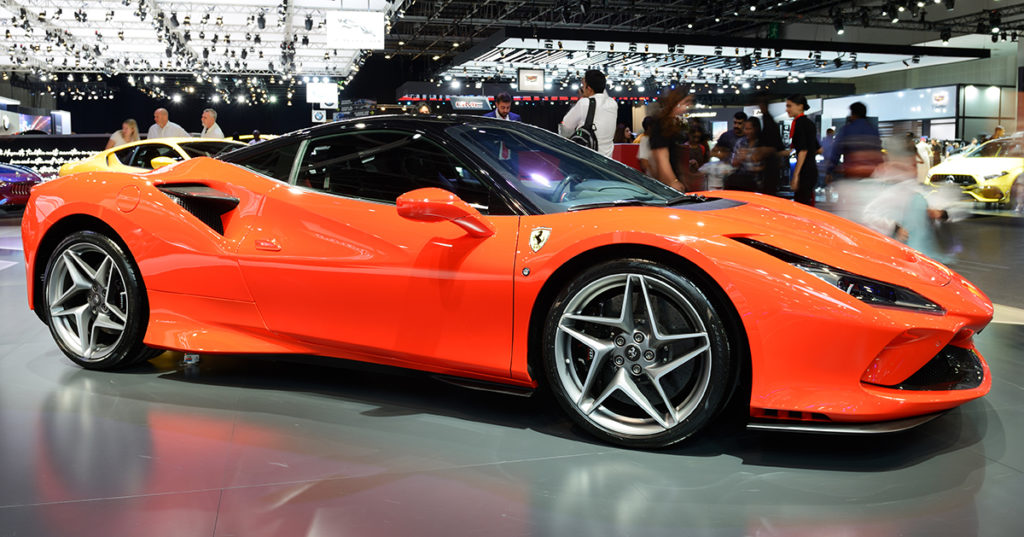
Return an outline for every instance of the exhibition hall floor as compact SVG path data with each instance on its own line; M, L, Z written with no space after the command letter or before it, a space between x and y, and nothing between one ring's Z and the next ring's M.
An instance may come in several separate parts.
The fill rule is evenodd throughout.
M0 537L384 536L531 535L570 536L1004 536L1024 534L1024 362L1024 284L1024 218L986 214L955 225L962 250L956 269L979 285L998 305L996 321L978 337L978 346L989 361L994 378L991 393L910 432L868 437L805 435L744 431L718 426L679 446L665 451L628 451L595 442L542 400L466 390L417 374L382 374L361 370L207 355L196 369L184 369L173 352L127 372L103 373L80 369L61 354L45 327L27 308L18 215L0 217Z

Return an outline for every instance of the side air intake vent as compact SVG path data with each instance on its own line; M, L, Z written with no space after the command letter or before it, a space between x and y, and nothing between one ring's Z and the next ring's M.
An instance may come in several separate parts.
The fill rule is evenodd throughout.
M906 380L897 385L884 387L905 390L941 391L974 389L981 385L984 379L984 370L977 354L972 350L952 345L948 345L932 358L928 363Z
M224 231L221 216L237 207L239 199L205 185L195 184L175 184L171 185L161 185L156 187L162 192L173 200L183 208L219 234L223 235Z

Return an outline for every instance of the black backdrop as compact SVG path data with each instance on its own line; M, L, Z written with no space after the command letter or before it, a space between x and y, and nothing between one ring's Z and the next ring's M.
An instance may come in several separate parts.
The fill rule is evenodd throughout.
M291 107L287 105L283 87L274 87L270 93L278 95L278 102L273 104L252 105L224 102L213 104L207 99L212 90L197 85L195 94L182 93L182 102L175 103L167 99L154 99L128 84L125 76L121 75L108 80L107 84L118 92L113 100L78 101L57 97L57 107L72 114L72 132L80 134L111 133L119 129L123 119L134 118L143 134L153 123L153 111L161 106L168 109L171 121L179 124L191 133L201 131L200 117L203 109L211 107L218 111L218 123L226 135L251 133L254 129L266 133L279 134L310 126L312 106L306 103L303 86L297 84ZM380 103L394 103L396 89L405 82L428 76L426 59L411 61L402 57L385 60L379 56L370 56L359 73L340 95L342 99L372 99ZM512 108L525 122L554 131L571 105L542 103L537 105L517 104ZM631 122L631 107L623 103L619 109L619 122ZM446 113L451 112L447 105L441 105L434 112ZM165 91L173 94L173 84L164 84ZM184 79L183 85L193 83Z

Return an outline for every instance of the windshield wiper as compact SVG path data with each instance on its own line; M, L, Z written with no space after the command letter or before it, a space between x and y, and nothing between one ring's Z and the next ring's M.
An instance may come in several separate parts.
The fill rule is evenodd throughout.
M683 194L683 195L672 198L666 201L665 204L666 206L670 206L682 203L697 203L704 202L708 200L705 196L697 194Z
M567 209L570 212L589 209L614 207L633 206L661 206L662 202L654 200L624 199L610 201L596 202L575 205Z

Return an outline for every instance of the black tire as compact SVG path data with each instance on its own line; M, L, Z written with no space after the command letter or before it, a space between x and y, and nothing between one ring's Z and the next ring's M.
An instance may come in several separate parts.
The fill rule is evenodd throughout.
M97 370L110 370L127 367L153 357L155 351L142 343L148 322L148 305L140 274L133 260L123 247L107 236L93 231L80 231L67 236L57 247L48 261L43 282L43 303L39 305L52 336L63 353L83 368Z
M725 405L735 386L737 365L731 355L729 339L719 311L695 281L678 271L640 258L601 263L574 278L555 298L548 315L543 338L543 360L546 381L554 398L579 426L606 442L632 448L657 448L676 444L704 428ZM627 291L631 302L624 305Z

